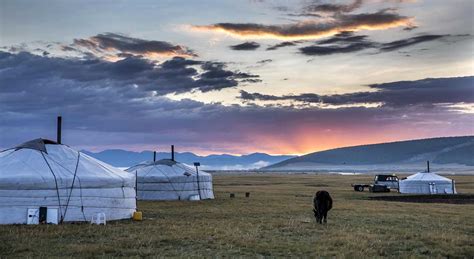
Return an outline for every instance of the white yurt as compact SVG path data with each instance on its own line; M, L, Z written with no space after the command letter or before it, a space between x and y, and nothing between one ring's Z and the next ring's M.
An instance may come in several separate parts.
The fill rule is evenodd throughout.
M42 139L36 139L0 152L0 224L33 224L45 221L49 223L68 221L91 221L91 218L99 213L104 213L107 220L113 220L131 218L136 208L135 175L122 171L80 152L74 150L69 147L50 140Z
M126 170L126 171L137 175L137 199L142 200L195 200L214 199L212 180L212 175L203 171L193 168L181 163L174 161L174 159L160 159L162 160L141 163Z
M456 194L455 181L448 178L441 176L429 171L425 171L407 177L406 179L400 180L399 185L399 189L400 193L423 194Z

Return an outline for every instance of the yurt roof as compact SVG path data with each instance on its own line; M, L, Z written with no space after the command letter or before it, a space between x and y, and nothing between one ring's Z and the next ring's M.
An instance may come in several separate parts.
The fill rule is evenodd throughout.
M134 186L133 174L125 172L62 144L59 144L53 141L44 139L36 139L24 143L13 148L0 152L0 166L1 170L0 179L0 188L18 188L22 189L35 188L49 188L52 183L60 188L67 188L71 186L72 180L76 175L82 186L83 187L92 187L97 188L115 186Z
M151 172L159 173L172 174L177 174L182 175L180 174L190 175L196 173L195 169L185 164L169 159L162 159L157 161L151 161L143 162L137 165L131 167L125 170L126 171L132 173L136 171L141 172L146 172L147 176ZM208 173L199 169L199 173L204 175Z
M29 141L28 141L17 146L13 149L18 150L24 148L37 150L40 151L47 153L46 144L52 144L57 145L58 143L51 140L39 138Z
M125 170L129 172L140 169L145 167L159 165L170 166L170 167L179 163L173 160L169 159L160 159L162 160L154 161L145 161L138 164L127 169Z
M451 179L444 177L432 172L428 172L424 171L425 172L420 172L410 176L408 176L406 180L403 181L447 181L451 182Z

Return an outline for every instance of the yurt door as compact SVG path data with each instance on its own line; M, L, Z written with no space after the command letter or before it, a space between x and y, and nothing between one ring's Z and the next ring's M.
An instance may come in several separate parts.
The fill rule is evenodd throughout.
M431 183L429 184L430 188L430 194L437 194L437 190L436 185L435 183Z

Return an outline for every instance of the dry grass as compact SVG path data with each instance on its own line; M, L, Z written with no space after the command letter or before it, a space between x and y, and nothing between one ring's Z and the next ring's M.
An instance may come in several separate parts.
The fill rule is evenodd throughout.
M0 226L0 255L8 257L66 257L79 256L83 257L118 256L138 257L147 256L202 257L243 256L296 257L376 257L380 256L397 257L472 257L474 253L474 204L432 204L371 201L365 198L374 194L353 192L350 186L350 182L369 182L372 176L285 175L273 175L253 174L249 175L215 175L216 200L196 202L139 202L139 208L144 214L144 222L125 221L111 222L106 226L77 225L69 224L58 226ZM335 199L334 209L330 211L328 225L315 224L311 209L312 194L319 189L327 189ZM474 176L455 176L458 192L474 193ZM244 198L244 192L251 192L251 198ZM231 192L237 194L235 199L228 198Z

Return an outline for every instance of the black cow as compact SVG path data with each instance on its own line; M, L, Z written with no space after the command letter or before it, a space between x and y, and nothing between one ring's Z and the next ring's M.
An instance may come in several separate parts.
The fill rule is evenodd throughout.
M332 203L333 203L332 199L330 195L327 191L322 190L317 192L316 193L313 200L313 210L315 218L318 223L322 224L324 219L324 223L327 223L327 213L332 207Z

